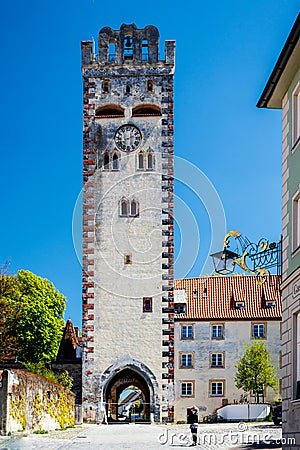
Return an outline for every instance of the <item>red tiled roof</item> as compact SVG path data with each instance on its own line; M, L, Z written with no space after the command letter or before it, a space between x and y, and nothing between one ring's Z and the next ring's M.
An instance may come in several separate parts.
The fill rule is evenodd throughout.
M261 319L266 320L271 319L280 320L282 316L281 307L280 287L281 277L278 275L271 275L267 277L265 282L261 285L257 284L258 279L254 276L244 276L208 276L197 278L191 278L175 280L175 285L174 289L185 289L187 297L187 306L186 313L175 315L175 320L238 320ZM235 308L235 302L244 302L245 307L241 309ZM265 303L269 301L275 301L275 307L267 307ZM194 291L198 292L198 298L195 298Z

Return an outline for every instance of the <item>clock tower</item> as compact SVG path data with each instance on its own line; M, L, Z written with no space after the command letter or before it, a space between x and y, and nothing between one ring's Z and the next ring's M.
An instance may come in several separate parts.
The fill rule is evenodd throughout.
M106 27L99 31L97 56L92 41L82 41L82 68L84 95L83 114L83 198L82 302L83 374L83 418L89 422L120 421L172 422L173 418L174 342L173 279L174 273L173 180L174 169L173 150L174 117L173 112L173 88L175 41L165 41L165 59L159 59L158 47L159 35L157 27L149 26L139 30L134 24L123 24L119 31Z

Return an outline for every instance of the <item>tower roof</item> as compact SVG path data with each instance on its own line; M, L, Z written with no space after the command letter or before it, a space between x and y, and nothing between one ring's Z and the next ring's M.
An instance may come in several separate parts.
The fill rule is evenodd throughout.
M79 344L77 334L72 322L70 318L66 324L64 330L60 345L57 356L56 362L76 362L76 348Z

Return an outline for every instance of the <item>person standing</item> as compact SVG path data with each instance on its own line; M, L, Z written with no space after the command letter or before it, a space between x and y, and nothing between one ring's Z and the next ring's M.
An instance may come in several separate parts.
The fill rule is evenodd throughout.
M196 446L197 444L197 439L198 419L198 409L196 406L192 406L188 415L187 420L188 424L190 424L190 428L192 436L192 442L193 440L192 446Z

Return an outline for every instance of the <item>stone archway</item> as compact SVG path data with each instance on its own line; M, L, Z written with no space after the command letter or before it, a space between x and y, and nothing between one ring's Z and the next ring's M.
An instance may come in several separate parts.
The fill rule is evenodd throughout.
M125 421L146 422L150 422L151 404L151 395L149 386L145 378L139 373L131 368L127 367L122 370L118 371L110 380L107 385L105 391L107 415L109 421ZM128 409L125 414L123 410L122 412L120 398L122 393L126 392L128 389L128 396L124 400ZM138 414L135 414L136 410L137 400L139 400ZM133 394L138 392L138 396ZM129 395L131 391L133 395Z

